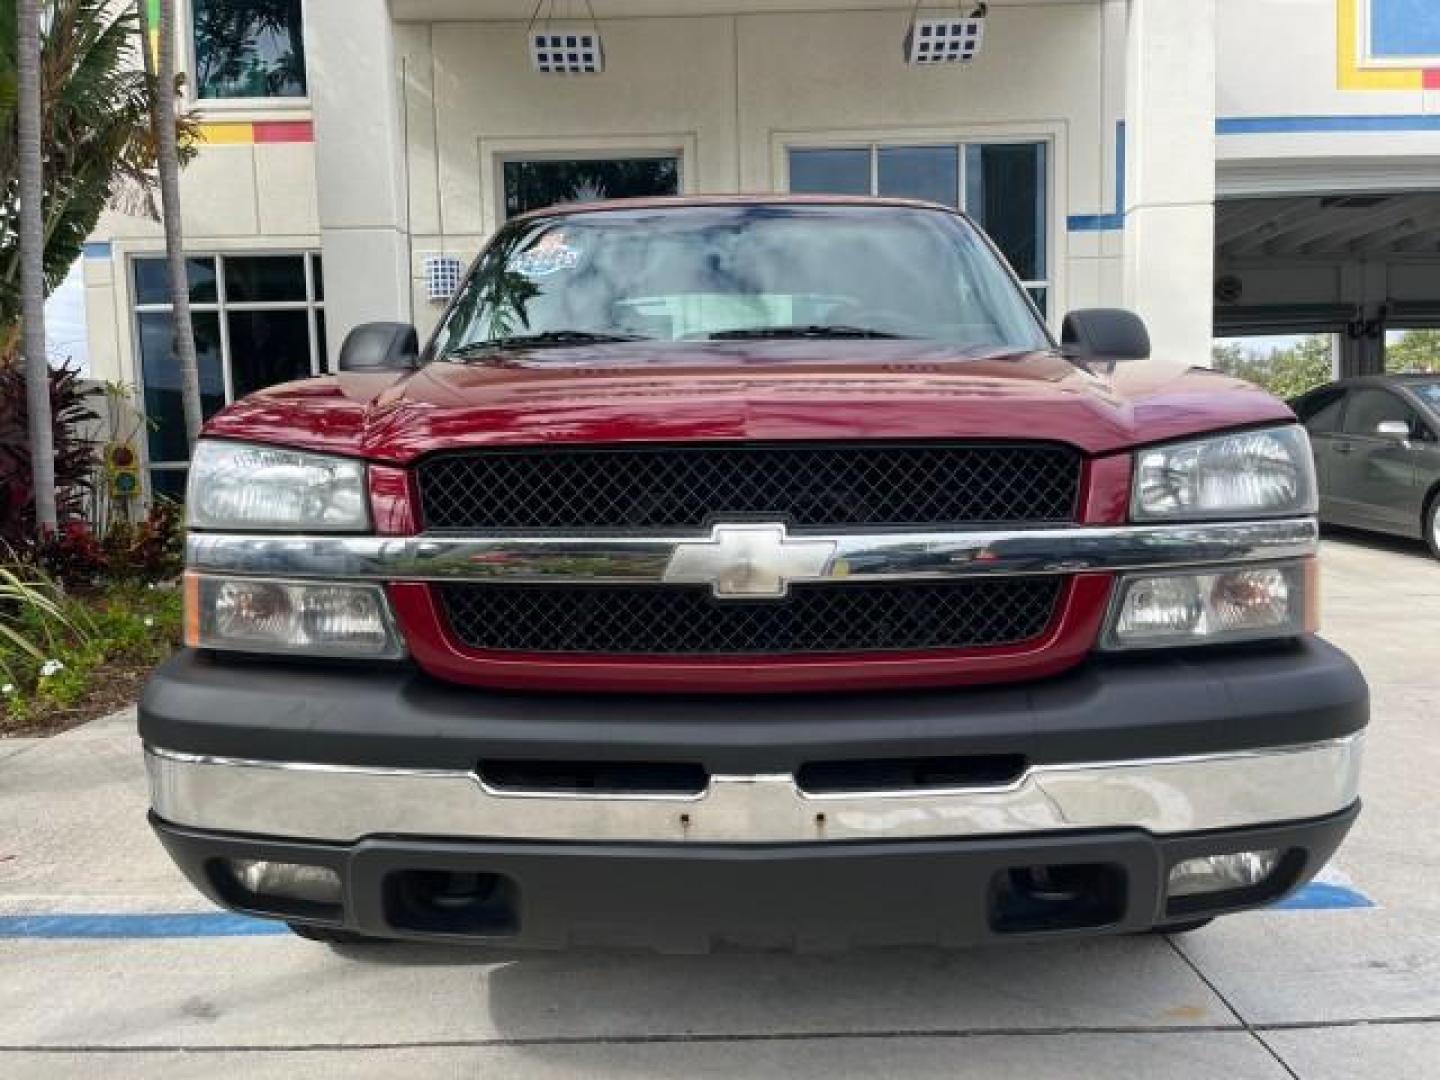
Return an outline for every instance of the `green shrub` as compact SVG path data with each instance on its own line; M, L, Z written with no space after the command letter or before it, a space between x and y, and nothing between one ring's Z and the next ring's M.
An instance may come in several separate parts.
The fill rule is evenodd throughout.
M91 694L105 690L105 680L121 669L133 674L163 660L179 641L182 619L180 591L132 581L78 594L65 594L34 569L0 569L0 696L7 719L25 725L44 721L49 712L80 707Z

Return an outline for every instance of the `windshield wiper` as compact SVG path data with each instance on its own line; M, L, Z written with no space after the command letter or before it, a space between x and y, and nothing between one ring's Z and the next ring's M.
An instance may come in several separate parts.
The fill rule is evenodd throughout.
M509 336L465 343L447 351L443 358L447 359L473 356L497 349L635 342L653 340L644 336L571 330L555 330L529 335Z
M814 324L810 325L790 325L744 328L720 331L709 334L707 339L718 341L731 340L831 338L870 339L900 339L906 336L875 329L855 326Z

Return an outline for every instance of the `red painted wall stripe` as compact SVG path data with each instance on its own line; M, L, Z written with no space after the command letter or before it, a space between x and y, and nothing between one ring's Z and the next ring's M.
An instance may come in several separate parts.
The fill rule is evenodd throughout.
M257 122L253 124L255 143L306 143L314 141L312 121L287 121Z
M1424 88L1430 90L1440 90L1440 68L1422 71L1422 83Z

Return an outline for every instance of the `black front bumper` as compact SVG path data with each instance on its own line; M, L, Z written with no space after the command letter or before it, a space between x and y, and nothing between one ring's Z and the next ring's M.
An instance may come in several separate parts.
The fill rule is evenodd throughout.
M1305 813L1261 814L1199 832L1128 827L770 843L599 842L580 828L559 841L411 830L357 832L355 841L325 842L274 827L252 835L154 819L160 838L197 887L226 907L293 921L327 924L374 936L480 940L534 948L605 942L687 952L728 941L812 948L907 942L961 944L1004 938L1126 932L1263 905L1310 879L1340 843L1359 809L1346 797ZM227 662L184 651L156 672L140 705L140 733L149 747L196 757L388 770L473 770L489 760L689 763L712 775L792 774L807 762L1011 755L1032 766L1112 764L1278 750L1353 736L1368 722L1367 689L1353 662L1320 640L1276 646L1096 659L1065 675L1038 683L914 693L750 697L576 696L490 692L441 684L413 670ZM1259 887L1204 899L1166 900L1169 868L1194 856L1271 848L1287 852L1279 870ZM324 911L246 894L225 868L233 858L298 863L333 868L343 884L342 902ZM433 888L457 875L478 875L474 903L439 903Z
M1354 734L1368 723L1368 690L1349 657L1319 639L1272 646L1095 658L1069 673L1043 681L959 689L836 695L699 696L510 693L443 684L407 667L377 669L222 660L185 649L161 666L148 684L139 709L139 730L147 745L190 754L387 768L470 769L485 759L682 762L701 765L710 774L786 773L812 760L1021 755L1031 764L1098 762L1220 753L1323 741Z
M718 944L820 950L899 944L968 945L1003 940L1125 933L1264 905L1306 883L1334 852L1358 814L1358 804L1337 815L1308 822L1158 838L1138 830L996 839L785 845L599 845L568 843L489 843L373 838L348 846L235 837L180 828L151 818L163 843L190 880L213 901L241 912L345 929L374 937L481 942L509 947L552 949L595 945L650 948L673 953L705 952ZM1165 902L1164 886L1170 866L1198 855L1271 848L1287 852L1273 878L1246 891ZM272 901L243 893L224 869L228 859L257 859L323 866L336 870L343 884L343 902L334 911ZM426 883L448 874L485 874L488 889L467 906L436 905ZM1051 894L1034 890L1025 875L1033 867L1049 868L1059 886Z

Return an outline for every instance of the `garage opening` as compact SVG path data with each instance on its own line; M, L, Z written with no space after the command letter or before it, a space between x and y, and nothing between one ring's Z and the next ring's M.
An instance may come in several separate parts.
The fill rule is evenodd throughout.
M1440 372L1440 190L1408 191L1367 190L1257 197L1223 197L1216 203L1215 366L1261 383L1287 399L1337 377L1393 372Z

